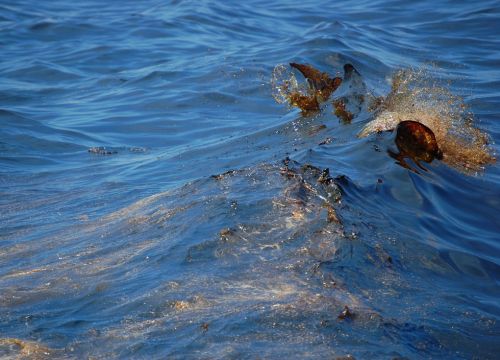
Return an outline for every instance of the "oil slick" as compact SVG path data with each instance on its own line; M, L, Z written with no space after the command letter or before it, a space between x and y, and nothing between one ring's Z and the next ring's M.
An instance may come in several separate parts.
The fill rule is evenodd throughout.
M418 164L419 159L430 163L434 158L442 159L444 163L466 174L473 174L484 170L487 165L493 164L495 160L488 135L473 125L473 117L460 97L451 94L449 90L436 84L434 79L424 70L400 70L393 76L391 92L384 98L378 99L378 103L373 105L375 116L359 133L357 137L366 137L373 133L401 129L396 137L396 144L400 151L400 155L411 157ZM439 148L439 153L432 157L433 150L425 157L422 152L422 147ZM408 121L421 123L422 126L413 125L408 128ZM406 166L401 162L402 156L395 155L399 164ZM416 133L427 134L422 138ZM402 129L398 126L404 122ZM418 137L424 142L419 143ZM411 131L415 133L410 136ZM395 154L390 152L391 156Z
M37 342L31 341L27 341L16 338L0 338L0 356L4 359L22 359L45 360L52 359L56 355L57 351L49 348Z
M344 78L333 77L308 65L291 63L290 67L298 70L307 80L307 84L299 83L291 69L284 65L275 66L272 77L273 96L278 103L286 103L291 107L300 107L303 116L314 114L321 110L321 104L327 101L335 91L339 94L332 100L333 112L343 124L350 124L361 111L372 112L373 119L366 124L358 134L359 139L375 133L396 130L395 144L400 152L388 151L389 155L396 159L397 164L414 171L405 159L410 159L420 168L425 170L421 162L429 163L436 159L465 174L475 174L484 170L486 166L496 162L488 135L473 125L473 117L460 97L452 94L448 89L439 85L426 70L398 70L393 77L391 90L386 97L374 97L368 92L360 74L351 64L344 65Z
M397 154L389 150L388 152L395 160L396 158L398 164L413 171L418 172L405 162L405 158L409 158L413 160L417 166L426 172L426 169L421 165L420 160L429 163L436 159L442 160L442 152L439 148L434 134L427 126L415 121L401 121L397 127L396 139L395 141L399 151Z
M342 81L340 77L331 78L328 73L321 72L309 65L298 64L296 63L290 63L290 66L300 71L303 76L307 79L309 86L315 97L320 101L327 101L332 93L341 85Z
M280 65L276 66L273 72L272 79L273 96L278 103L286 103L293 107L297 107L301 109L303 115L306 116L319 111L321 103L327 101L333 92L341 85L342 81L340 77L332 77L327 73L319 71L310 65L294 63L289 63L290 67L298 70L304 77L307 81L307 85L298 82L292 70L285 65Z
M333 269L346 255L352 262L350 253L353 242L349 232L346 236L343 217L347 214L341 206L341 190L329 170L285 158L281 164L263 164L245 169L231 170L196 181L181 188L153 196L146 201L139 202L119 212L119 216L109 216L92 225L84 225L91 239L104 232L126 233L134 238L134 243L145 242L141 234L154 230L159 236L156 243L148 251L152 259L135 265L154 272L172 262L181 261L178 271L166 282L160 282L147 292L141 292L132 301L140 305L136 313L96 334L92 334L80 344L73 344L81 354L87 352L86 343L106 349L103 358L120 357L126 343L149 341L150 334L162 334L163 338L174 339L173 351L185 351L184 338L196 344L201 357L225 358L226 351L236 348L243 349L251 341L263 341L271 346L276 336L307 336L314 339L321 323L327 324L320 331L325 334L335 330L343 334L352 332L352 325L383 331L384 325L379 314L367 304L364 296L357 291L350 291L350 284L340 276L333 278ZM75 263L66 263L54 271L67 271ZM103 254L102 246L111 246L107 241L91 250ZM376 258L376 249L368 249L365 257ZM269 358L276 357L275 348L267 345ZM259 333L245 324L259 322ZM185 218L192 218L197 213L198 221L187 224ZM104 259L96 259L96 264L85 266L88 272ZM165 246L176 248L174 252L163 254ZM116 265L116 269L129 266L126 261ZM129 229L132 222L141 228ZM106 256L115 257L116 252L112 251ZM192 237L193 232L205 235ZM383 276L392 276L384 270ZM359 261L364 261L364 251ZM215 340L221 334L225 337Z

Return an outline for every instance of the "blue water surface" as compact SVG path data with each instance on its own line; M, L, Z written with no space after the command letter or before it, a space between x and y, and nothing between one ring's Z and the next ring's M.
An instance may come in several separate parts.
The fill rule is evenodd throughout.
M470 108L476 125L490 135L492 150L498 154L500 138L500 4L494 0L477 1L227 1L52 1L2 0L0 10L0 358L239 358L467 359L496 359L500 351L500 166L494 163L478 174L465 174L438 161L426 165L429 171L416 173L395 164L385 151L394 146L391 134L360 139L355 136L373 115L365 112L346 125L329 110L309 117L275 102L270 78L277 64L308 63L331 74L342 74L344 63L353 63L373 95L387 95L391 74L402 68L430 66L435 77ZM317 183L318 170L328 168L335 181L329 184ZM283 160L291 159L286 170Z

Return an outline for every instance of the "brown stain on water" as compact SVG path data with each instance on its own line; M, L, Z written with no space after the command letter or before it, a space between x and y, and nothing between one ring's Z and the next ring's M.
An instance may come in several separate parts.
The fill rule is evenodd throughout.
M449 90L434 79L424 67L420 69L405 69L397 71L392 77L392 89L386 97L376 98L369 110L375 112L375 118L362 129L358 136L363 137L375 132L395 130L402 121L416 121L428 127L434 135L439 148L442 152L442 161L459 171L468 174L473 174L483 171L485 167L496 162L489 136L474 125L474 117L460 97L452 94ZM301 108L303 116L320 111L320 103L326 100L342 81L340 78L332 78L311 66L292 63L291 66L299 70L309 83L299 83L290 67L281 64L275 67L271 81L273 96L278 103L285 103L292 107ZM336 115L348 123L352 120L352 114L346 112L344 104L337 101L334 105Z
M52 359L55 355L55 351L37 342L31 341L27 341L16 338L0 338L0 348L5 347L10 348L10 352L12 353L14 359L34 359L32 360Z
M424 68L419 70L400 70L393 75L391 92L381 101L376 111L375 119L366 125L358 136L363 137L369 135L370 133L395 129L400 122L410 120L419 122L431 129L435 136L438 145L443 154L443 162L462 172L469 173L481 172L488 165L495 163L496 159L490 146L490 139L488 135L473 124L473 117L460 97L452 94L449 90L435 81Z
M327 73L322 72L309 65L305 64L289 63L290 67L283 65L276 66L273 72L271 83L273 92L273 96L278 103L286 103L291 107L297 107L301 109L303 115L306 116L319 112L321 103L326 101L335 90L341 85L342 81L340 77L332 77ZM307 81L307 84L298 82L291 68L297 69L304 77Z

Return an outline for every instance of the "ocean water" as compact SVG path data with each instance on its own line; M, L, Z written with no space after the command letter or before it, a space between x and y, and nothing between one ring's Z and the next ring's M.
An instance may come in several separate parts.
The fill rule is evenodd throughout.
M438 159L416 171L399 166L386 150L395 150L394 133L386 132L361 138L356 135L377 116L363 105L350 122L341 121L332 111L331 100L339 96L385 96L390 92L393 75L404 68L421 75L423 81L458 97L464 110L455 128L471 122L488 136L488 151L496 157L500 141L500 4L496 1L243 1L50 1L2 0L0 10L0 358L57 359L261 358L450 359L496 359L500 351L500 168L497 162L467 172ZM275 101L274 69L292 62L307 63L329 74L342 76L344 63L352 63L360 74L337 90L319 113L304 115L297 109ZM458 104L447 95L426 104L427 109ZM325 169L329 169L331 181L319 181Z

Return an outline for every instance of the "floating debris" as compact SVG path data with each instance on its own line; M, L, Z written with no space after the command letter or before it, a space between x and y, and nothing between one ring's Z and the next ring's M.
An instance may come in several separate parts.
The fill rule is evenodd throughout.
M343 311L339 314L337 318L341 320L349 319L353 319L354 317L354 313L352 313L348 306L344 306L344 307Z
M319 143L318 144L319 146L326 145L332 143L333 139L334 138L328 137L326 138L322 141Z
M115 150L109 150L102 146L98 146L100 147L92 147L88 149L88 152L93 154L102 155L113 155L119 153Z
M234 233L234 231L232 229L228 228L224 228L219 232L220 238L220 239L224 241L228 241L229 237L233 235Z
M228 176L232 176L232 175L236 174L237 171L235 170L229 170L225 172L220 174L215 175L211 175L211 179L212 178L216 180L221 180Z

